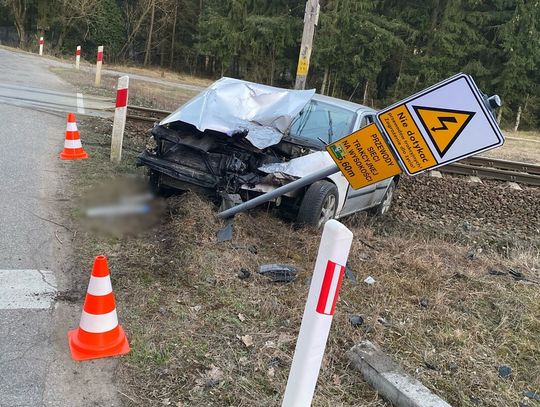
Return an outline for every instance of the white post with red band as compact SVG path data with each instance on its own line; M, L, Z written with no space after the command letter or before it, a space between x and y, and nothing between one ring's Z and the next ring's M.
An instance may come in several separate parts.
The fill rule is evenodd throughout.
M119 163L121 161L123 138L126 121L128 96L129 76L123 76L119 78L118 83L116 101L112 134L110 160L113 162Z
M76 56L75 67L78 71L79 70L80 64L81 47L79 44L76 49Z
M333 317L335 307L338 297L353 236L352 232L337 220L329 220L324 227L306 304L291 368L283 401L282 407L310 407L312 401Z
M97 57L96 69L95 84L96 87L100 86L101 78L101 71L103 59L103 46L98 46Z
M43 54L44 41L44 37L40 37L39 42L39 55L42 56Z

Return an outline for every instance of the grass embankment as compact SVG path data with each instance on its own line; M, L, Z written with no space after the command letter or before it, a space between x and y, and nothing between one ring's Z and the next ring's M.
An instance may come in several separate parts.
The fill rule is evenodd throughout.
M176 87L166 84L147 81L139 79L130 78L129 89L129 98L128 103L133 105L168 110L175 110L198 93L197 91ZM116 89L119 77L107 74L102 74L101 85L98 89L94 85L95 77L93 72L82 70L78 71L72 68L52 67L49 69L76 87L84 95L88 94L102 96L111 98L111 109L113 106L113 101L116 94Z
M133 352L119 360L117 383L126 405L217 406L278 406L284 390L320 236L319 231L295 228L264 208L237 217L233 242L217 243L215 236L222 224L215 217L216 208L206 199L190 193L165 200L154 221L137 222L144 227L110 231L102 227L90 228L79 211L73 215L79 230L74 243L80 270L88 270L94 255L102 253L109 257L120 320L128 334ZM430 233L410 226L411 222L395 213L389 222L375 222L361 215L344 221L356 235L348 262L358 281L344 280L313 405L318 406L386 406L358 374L350 369L344 353L363 338L376 342L408 371L455 406L517 406L520 401L531 407L540 404L523 397L523 391L540 391L540 365L537 354L540 344L540 286L511 276L509 270L519 271L529 278L539 279L540 260L537 247L492 251L492 240L483 243L481 233L469 241L449 235L434 225ZM132 165L136 152L143 148L145 137L126 137L123 164L109 164L110 121L90 118L79 124L90 159L79 163L74 190L84 196L120 178L141 180L143 172ZM288 284L275 284L257 274L259 264L284 262L300 269L296 280ZM510 365L513 374L507 379L498 377L498 366ZM365 323L355 328L349 322L350 315L362 315ZM378 281L372 287L362 282L369 274ZM423 199L402 193L398 200ZM238 277L243 268L251 273L245 280ZM129 130L128 135L143 133L143 127Z

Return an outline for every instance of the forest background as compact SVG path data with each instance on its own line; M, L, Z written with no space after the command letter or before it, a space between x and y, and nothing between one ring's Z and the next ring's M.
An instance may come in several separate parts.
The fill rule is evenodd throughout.
M307 85L320 93L381 108L458 72L470 73L484 93L501 95L504 105L497 116L503 128L540 129L540 0L321 0L319 22L316 30ZM284 87L293 87L302 32L305 0L0 0L0 43L31 50L37 49L39 36L45 36L46 50L54 54L73 54L76 46L81 44L85 60L95 60L97 45L105 45L105 62L121 64L137 64L211 78L229 76Z

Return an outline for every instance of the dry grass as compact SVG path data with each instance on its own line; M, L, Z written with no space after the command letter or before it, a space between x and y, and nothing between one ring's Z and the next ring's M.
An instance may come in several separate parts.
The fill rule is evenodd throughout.
M264 208L237 217L233 242L217 243L215 236L222 223L216 219L213 203L192 193L168 199L160 221L135 233L116 235L85 229L77 212L73 219L79 226L75 244L79 268L87 271L94 255L101 252L109 256L121 321L129 335L133 352L120 360L117 380L126 405L219 406L279 406L284 389L321 233L308 229L299 230ZM386 405L349 365L344 353L363 338L377 342L412 374L455 406L517 406L526 390L540 392L540 365L537 360L540 341L540 285L514 280L509 274L495 275L494 271L506 273L513 268L531 279L540 280L539 247L517 248L500 255L476 241L469 246L456 243L441 233L403 232L398 223L374 222L362 215L344 221L356 234L348 263L359 281L344 280L313 406L382 406ZM91 159L80 163L75 189L82 194L119 176L135 173L131 163L143 139L126 138L125 163L119 166L108 163L108 121L90 119L80 124ZM299 268L298 278L290 284L274 284L256 273L259 265L274 262L290 264ZM498 378L497 367L508 364L514 370L510 379ZM347 319L352 315L363 315L366 324L355 329ZM378 281L371 288L361 281L370 274ZM251 276L243 281L237 275L241 268L251 271ZM249 334L254 344L247 347L240 338ZM420 305L422 299L427 300L427 307ZM535 406L529 399L525 405Z
M505 131L504 134L507 139L502 147L492 150L482 155L490 157L540 164L540 132L534 131L520 131L516 132L510 131Z
M168 110L175 110L180 106L197 94L197 92L167 85L154 83L131 78L129 86L129 104ZM101 87L97 88L94 85L95 78L93 73L66 68L52 67L50 70L60 76L65 80L77 87L78 90L84 94L103 96L111 98L111 108L114 108L114 100L118 78L114 76L106 74L102 75L101 83Z

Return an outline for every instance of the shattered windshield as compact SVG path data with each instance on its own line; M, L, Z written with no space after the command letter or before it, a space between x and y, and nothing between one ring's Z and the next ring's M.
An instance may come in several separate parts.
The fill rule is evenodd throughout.
M308 139L312 141L322 141L326 144L341 138L351 133L356 117L356 113L352 111L330 104L315 100L312 100L294 120L289 129L288 135L293 138L301 138Z

